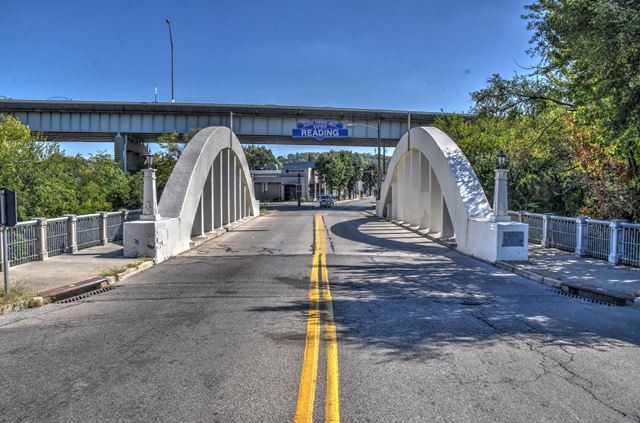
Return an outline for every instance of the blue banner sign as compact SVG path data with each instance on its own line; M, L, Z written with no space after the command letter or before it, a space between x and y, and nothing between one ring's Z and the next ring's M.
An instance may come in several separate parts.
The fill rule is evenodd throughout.
M343 123L339 122L325 121L313 121L309 122L299 122L296 124L296 128L292 129L292 138L314 138L321 141L327 138L348 138L348 130Z

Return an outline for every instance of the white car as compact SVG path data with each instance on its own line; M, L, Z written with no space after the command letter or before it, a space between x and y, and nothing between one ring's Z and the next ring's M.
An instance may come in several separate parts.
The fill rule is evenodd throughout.
M329 195L321 195L319 198L319 206L321 207L325 207L329 208L333 205L334 201L333 202L333 197Z

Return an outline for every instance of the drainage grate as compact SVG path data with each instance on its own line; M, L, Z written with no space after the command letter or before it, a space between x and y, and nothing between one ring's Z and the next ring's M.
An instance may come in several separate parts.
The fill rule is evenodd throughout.
M99 289L90 291L76 296L56 301L54 302L60 304L73 302L93 296L102 293L109 291L115 288L114 286L107 286L109 287L104 287Z
M620 303L613 299L604 298L606 299L600 299L592 298L586 295L580 295L575 292L567 292L560 289L551 289L549 290L556 293L556 294L571 298L577 299L581 301L600 305L611 306L621 306L625 305Z

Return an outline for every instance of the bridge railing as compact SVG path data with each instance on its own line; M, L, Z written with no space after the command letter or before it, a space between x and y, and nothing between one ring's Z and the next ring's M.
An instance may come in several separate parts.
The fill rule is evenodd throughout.
M142 213L142 208L132 210L122 210L114 212L106 212L84 215L67 215L63 217L48 219L41 218L17 223L16 227L8 228L6 232L8 248L9 265L14 266L29 262L45 260L49 257L67 253L73 254L78 250L98 245L105 245L109 242L122 240L124 222L139 220ZM2 253L2 232L0 232L0 258Z
M549 214L532 213L524 211L509 211L509 215L516 221L529 224L529 243L538 244L545 248L550 247L573 252L581 256L586 256L606 260L615 265L623 264L640 268L640 224L627 222L620 220L598 220L586 218L560 216Z

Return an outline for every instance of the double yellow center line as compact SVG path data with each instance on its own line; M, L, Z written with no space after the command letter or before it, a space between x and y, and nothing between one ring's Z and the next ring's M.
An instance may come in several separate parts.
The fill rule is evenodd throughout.
M317 212L315 216L314 235L314 251L310 278L309 299L309 306L307 324L307 331L302 371L294 423L313 422L314 401L317 379L320 339L321 321L320 306L321 302L320 293L322 293L322 299L325 310L325 319L324 333L326 353L326 379L325 422L340 422L337 341L328 273L326 262L326 239L324 233L324 226L321 214Z

